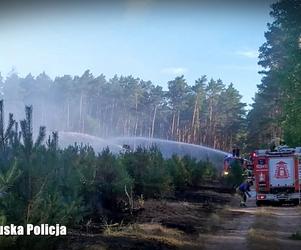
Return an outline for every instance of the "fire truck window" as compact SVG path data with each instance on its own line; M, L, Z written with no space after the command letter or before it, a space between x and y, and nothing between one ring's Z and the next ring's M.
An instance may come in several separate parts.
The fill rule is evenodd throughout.
M258 162L259 165L265 165L265 159L259 159Z

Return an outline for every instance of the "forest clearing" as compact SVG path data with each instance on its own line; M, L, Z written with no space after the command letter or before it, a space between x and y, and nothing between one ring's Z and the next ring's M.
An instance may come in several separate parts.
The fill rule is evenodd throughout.
M168 249L191 250L232 250L301 249L301 11L301 0L231 1L214 1L122 0L114 1L41 1L0 4L1 33L0 46L0 250L118 250L163 250Z

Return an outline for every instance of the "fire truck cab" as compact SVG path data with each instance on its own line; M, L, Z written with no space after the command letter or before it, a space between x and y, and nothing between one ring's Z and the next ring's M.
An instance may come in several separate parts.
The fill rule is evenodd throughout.
M277 151L261 150L256 150L253 154L253 158L256 189L256 202L257 206L274 203L282 204L283 203L292 203L296 205L300 203L301 173L301 148L295 148L281 147Z

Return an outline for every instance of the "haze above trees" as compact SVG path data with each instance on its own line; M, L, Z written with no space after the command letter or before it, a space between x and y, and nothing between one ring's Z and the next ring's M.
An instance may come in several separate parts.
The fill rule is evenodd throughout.
M57 130L72 131L91 134L102 137L119 136L142 136L152 138L154 137L198 144L202 144L226 150L230 150L233 144L237 143L241 140L242 132L245 127L245 104L241 102L241 96L232 84L226 86L220 79L216 80L212 79L208 80L206 76L199 77L191 87L182 75L168 82L168 90L166 91L151 82L129 76L115 76L108 80L102 75L95 77L87 69L82 76L73 76L66 75L52 80L44 73L34 77L29 73L24 79L13 73L7 77L1 84L6 107L18 117L22 117L24 104L33 105L35 111L33 122L35 126L46 125L49 131Z

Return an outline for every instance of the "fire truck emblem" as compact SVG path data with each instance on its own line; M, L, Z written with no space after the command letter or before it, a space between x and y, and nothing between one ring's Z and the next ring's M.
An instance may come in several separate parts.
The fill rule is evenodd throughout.
M275 178L280 179L287 179L289 177L288 166L287 168L287 163L283 161L279 161L281 162L276 163L275 176Z

